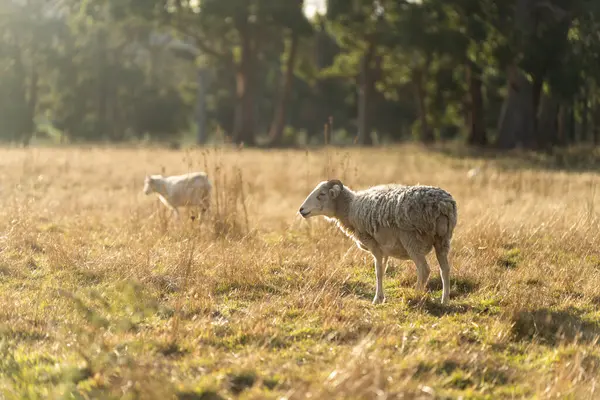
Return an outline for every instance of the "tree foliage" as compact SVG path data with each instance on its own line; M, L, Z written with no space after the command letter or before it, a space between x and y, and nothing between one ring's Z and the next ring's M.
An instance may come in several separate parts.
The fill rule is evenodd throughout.
M599 109L600 3L589 0L434 0L410 1L372 0L327 0L327 12L310 19L303 13L303 0L83 0L8 0L0 3L0 139L27 145L33 137L55 136L72 140L102 140L119 141L145 137L174 140L195 129L208 133L198 135L199 141L218 140L222 134L246 145L289 145L324 141L323 130L332 141L371 145L377 140L393 141L416 139L428 143L440 140L459 140L474 146L522 147L544 149L580 142L598 143L600 128Z

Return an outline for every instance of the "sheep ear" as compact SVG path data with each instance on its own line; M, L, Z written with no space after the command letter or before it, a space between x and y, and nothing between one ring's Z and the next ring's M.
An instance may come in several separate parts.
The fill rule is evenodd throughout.
M336 183L329 189L330 198L331 197L333 199L337 198L339 195L342 189L341 185Z
M339 180L335 179L329 181L329 191L330 197L334 199L338 197L343 188L343 183Z

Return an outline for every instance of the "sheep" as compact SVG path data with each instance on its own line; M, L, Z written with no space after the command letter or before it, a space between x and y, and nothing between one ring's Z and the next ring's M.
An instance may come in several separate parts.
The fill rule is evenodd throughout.
M205 172L193 172L187 174L164 177L161 175L146 175L143 192L147 195L153 193L157 193L160 200L173 213L179 218L178 207L199 207L202 214L206 213L210 207L210 199L212 186Z
M467 172L467 178L469 179L473 179L481 173L481 169L480 167L476 167L471 169Z
M486 160L487 161L484 161L482 165L471 168L467 173L467 177L469 180L473 180L481 176L482 177L488 174L488 173L490 169L489 164L490 166L490 162Z
M457 204L449 193L437 187L419 185L409 186L395 184L374 186L368 189L356 192L345 186L339 179L320 182L304 201L298 212L305 219L320 215L333 222L349 237L353 239L360 249L371 253L374 259L376 276L376 289L373 304L383 303L385 299L383 284L384 267L387 263L389 257L405 260L412 259L417 268L417 290L424 291L431 271L425 256L434 248L440 267L440 273L443 285L442 304L446 304L449 299L450 285L449 281L450 267L448 260L451 239L457 222Z

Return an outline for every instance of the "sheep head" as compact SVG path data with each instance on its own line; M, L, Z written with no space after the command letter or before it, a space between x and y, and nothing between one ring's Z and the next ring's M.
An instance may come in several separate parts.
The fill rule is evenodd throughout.
M301 214L304 219L320 215L328 217L334 217L336 208L336 200L342 191L344 187L340 180L335 179L327 181L320 182L304 201L299 210L300 216Z
M143 191L147 196L155 191L155 179L161 178L161 176L155 175L146 175L144 183L144 187Z

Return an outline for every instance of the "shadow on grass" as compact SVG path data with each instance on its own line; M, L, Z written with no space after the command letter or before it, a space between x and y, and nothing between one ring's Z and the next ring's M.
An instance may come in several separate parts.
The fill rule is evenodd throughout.
M479 288L479 284L476 282L466 278L450 277L450 294L451 298L464 297L473 293ZM429 279L426 286L428 291L441 291L443 287L441 279L438 275L429 277ZM416 278L414 276L405 275L399 279L399 285L406 288L410 287L414 288L416 284Z
M447 359L439 362L423 361L416 366L415 372L415 376L425 378L431 375L445 378L444 380L445 386L461 390L463 390L470 386L478 387L484 383L496 385L506 385L513 382L513 378L506 372L502 370L502 366L491 363L475 363L452 359Z
M581 311L572 307L571 309L556 311L545 309L540 309L531 311L527 310L522 310L514 314L511 319L513 323L512 332L517 341L537 339L544 343L551 345L556 345L562 342L571 342L575 341L579 342L588 343L598 341L600 337L600 326L597 322L587 321L581 317Z
M166 357L173 358L179 358L189 354L190 351L188 349L184 348L179 344L175 342L155 342L154 345L158 353Z
M407 298L407 305L414 310L429 314L433 316L440 317L446 315L451 315L464 314L473 310L472 306L466 304L454 302L450 300L449 304L442 305L439 298L433 300L427 296L428 297L417 297Z
M469 295L473 293L478 289L479 285L475 282L469 279L461 278L456 278L450 277L450 294L451 298L462 297ZM434 291L441 291L443 287L441 279L439 276L434 276L429 279L427 283L427 289Z
M252 371L245 371L241 372L228 374L226 380L226 386L234 395L238 395L245 390L251 388L256 383L257 379L257 375Z
M194 392L190 391L184 391L177 393L177 399L180 400L224 400L224 398L217 393L213 391Z
M14 340L20 342L34 342L47 340L49 336L38 328L33 328L29 330L22 328L13 327L6 325L0 325L0 337L9 340Z
M265 294L278 295L283 292L281 288L275 285L259 283L255 284L251 284L243 282L223 282L218 284L214 291L215 295L224 295L233 296L236 298L248 300L253 300L262 299Z
M421 297L409 298L405 298L409 305L416 305L424 302L421 308L433 315L457 314L464 313L472 308L464 304L458 304L453 300L467 296L476 291L479 285L475 282L468 279L455 278L451 280L450 303L444 306L440 304L440 299L436 297L435 301L422 299ZM347 281L342 284L341 292L345 295L353 295L363 300L372 301L375 294L375 283L371 284L360 281ZM428 292L437 291L442 291L442 283L440 277L433 277L428 281L427 288ZM415 282L406 278L399 281L398 286L406 288L413 287Z
M341 286L341 291L344 296L350 295L354 295L358 298L368 300L372 300L375 294L375 283L371 284L366 283L361 281L344 281Z

